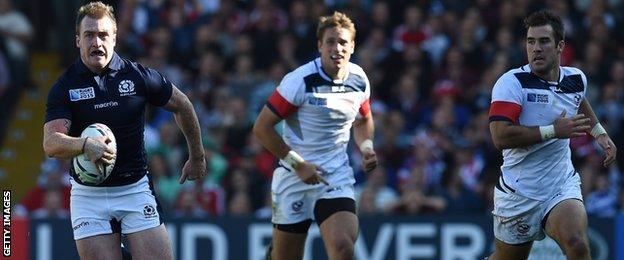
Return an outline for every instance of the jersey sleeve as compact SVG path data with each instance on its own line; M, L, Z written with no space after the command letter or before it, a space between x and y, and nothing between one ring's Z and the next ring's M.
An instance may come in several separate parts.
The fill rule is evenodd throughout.
M145 82L146 92L146 97L148 102L153 105L158 106L164 106L168 102L171 97L173 89L173 84L168 80L159 72L155 70L150 68L146 68L139 65L139 69Z
M362 75L364 79L365 85L365 89L364 94L362 100L360 104L359 113L357 114L357 118L360 118L366 116L369 112L370 114L370 108L371 110L370 104L371 88L370 83L367 77L363 72Z
M522 92L522 88L520 84L513 74L509 73L506 73L498 79L493 88L492 93L492 99L489 114L489 121L508 121L518 125L519 122L519 118L522 111L522 103L523 99Z
M280 84L267 101L267 107L273 111L277 115L282 118L285 118L294 112L304 103L305 97L305 91L302 78L298 77L292 72L283 78Z
M45 119L45 123L53 120L62 118L71 120L72 116L71 111L69 105L68 92L64 91L62 85L62 81L57 81L54 85L49 91L46 106Z
M585 74L582 70L578 69L579 73L581 76L582 81L583 85L583 98L585 98L587 93L588 86L588 82L587 78Z

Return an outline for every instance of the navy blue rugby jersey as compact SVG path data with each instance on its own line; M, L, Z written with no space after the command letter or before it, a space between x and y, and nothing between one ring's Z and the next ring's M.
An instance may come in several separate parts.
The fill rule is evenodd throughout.
M90 71L79 58L57 81L51 89L47 98L45 123L57 119L67 119L71 121L71 126L68 134L75 137L79 137L84 128L93 123L102 123L107 125L115 135L117 143L117 157L115 166L110 177L98 186L120 186L136 182L147 173L147 160L143 136L145 120L144 116L147 103L157 106L162 106L166 104L172 95L172 83L166 79L157 71L143 66L135 62L122 58L115 52L105 73L98 75ZM69 172L76 182L83 184L75 175L72 168Z

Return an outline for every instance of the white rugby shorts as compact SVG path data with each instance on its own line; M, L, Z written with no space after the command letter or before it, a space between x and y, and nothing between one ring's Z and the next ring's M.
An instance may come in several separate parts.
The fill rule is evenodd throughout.
M573 199L583 200L581 190L581 183L579 174L575 172L566 180L563 186L546 201L540 201L531 199L517 194L502 182L502 176L494 192L494 209L492 212L494 216L494 234L497 239L505 243L514 245L544 239L546 234L542 226L542 221L547 214L559 203L564 200Z
M353 171L351 167L347 165L339 168L333 172L321 175L330 185L325 185L321 183L314 185L310 185L306 184L298 177L294 171L280 164L274 171L271 186L272 210L272 224L295 224L310 219L314 220L314 209L316 201L320 199L347 198L355 200L353 183L355 183Z
M158 210L158 206L149 184L148 177L146 176L135 183L122 186L112 187L95 187L82 185L77 183L71 178L71 186L70 209L72 226L75 240L93 236L118 232L125 234L133 233L159 226L162 222ZM116 231L112 225L113 220L119 221L121 230Z

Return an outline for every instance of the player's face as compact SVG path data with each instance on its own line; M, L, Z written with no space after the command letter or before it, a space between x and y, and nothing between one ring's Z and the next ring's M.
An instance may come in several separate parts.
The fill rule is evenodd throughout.
M113 55L116 42L116 35L113 22L109 17L105 16L101 18L93 18L86 16L81 20L79 35L76 36L76 44L80 51L80 56L83 62L90 70L98 73L103 71L110 61Z
M527 32L526 45L527 57L532 70L538 74L546 74L554 69L558 69L560 56L564 45L563 41L555 42L553 30L551 25L542 25L544 26L530 27Z
M345 28L333 27L325 29L323 37L318 43L318 47L321 57L322 66L325 71L333 77L337 77L342 76L347 67L351 55L354 51L355 44L353 38L353 36L349 30Z

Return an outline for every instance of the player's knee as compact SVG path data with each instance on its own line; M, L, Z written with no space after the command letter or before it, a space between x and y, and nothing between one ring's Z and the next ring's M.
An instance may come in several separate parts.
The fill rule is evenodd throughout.
M566 253L566 255L571 256L584 256L588 254L589 254L589 245L587 239L585 239L585 237L580 234L576 234L571 236L564 241L564 246Z
M330 244L332 244L331 249L334 253L333 255L337 256L339 260L340 259L351 259L353 258L354 246L354 242L353 240L347 237L337 239Z

